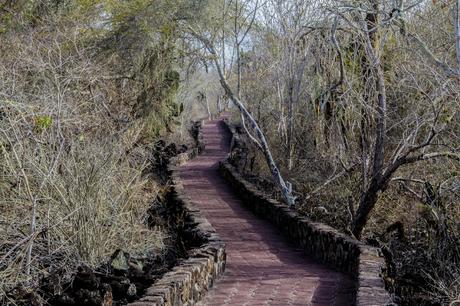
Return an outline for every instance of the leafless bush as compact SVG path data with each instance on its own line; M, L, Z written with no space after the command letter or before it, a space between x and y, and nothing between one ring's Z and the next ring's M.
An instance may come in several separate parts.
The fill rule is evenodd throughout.
M145 121L130 117L137 94L131 81L117 74L120 70L106 65L107 61L97 57L97 48L94 43L82 41L77 27L58 28L38 27L24 33L2 37L0 51L0 302L8 290L22 283L27 283L30 290L36 288L40 279L58 273L67 281L78 265L98 266L119 248L133 254L162 251L165 234L161 228L149 229L146 221L150 202L159 190L153 181L148 181L140 175L146 164L147 152L138 144L145 130Z

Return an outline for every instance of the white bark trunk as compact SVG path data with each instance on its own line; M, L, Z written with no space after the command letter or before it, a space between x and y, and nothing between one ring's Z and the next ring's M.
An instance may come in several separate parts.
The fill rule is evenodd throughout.
M457 0L455 10L455 29L456 41L457 61L457 72L460 76L460 0Z
M211 120L212 120L212 115L210 107L209 100L206 94L205 98L207 111L208 113L208 119Z
M228 97L239 110L248 122L255 133L259 141L260 147L268 165L273 178L281 190L283 198L288 205L295 205L295 198L292 194L292 185L288 182L284 180L273 158L267 141L263 132L253 117L248 111L240 100L233 92L228 84L218 61L218 57L217 53L209 40L204 37L197 34L192 29L192 34L205 44L206 47L211 54L220 79L220 82Z

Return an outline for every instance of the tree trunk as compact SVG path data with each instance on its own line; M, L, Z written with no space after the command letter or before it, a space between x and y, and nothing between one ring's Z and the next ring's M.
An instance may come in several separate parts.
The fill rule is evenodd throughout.
M216 101L216 106L218 115L220 115L222 113L221 104L221 97L222 96L218 95Z
M240 50L240 46L238 42L236 46L237 65L237 97L240 98L241 98L240 93L241 95L241 77L242 79L241 72L241 65Z
M293 90L294 90L292 82L289 84L288 103L288 117L287 138L287 166L288 170L292 170L293 161L292 163L293 153L293 140L292 142L293 136L293 103L294 105L293 96Z
M376 204L378 197L378 193L387 182L382 182L384 165L385 145L387 112L386 89L383 70L381 66L380 57L378 50L378 39L376 31L378 20L378 10L379 8L378 1L374 0L374 5L375 13L368 14L364 23L365 41L365 47L369 69L375 79L375 89L378 93L376 117L376 125L374 146L372 170L372 176L369 187L364 186L365 191L362 195L356 215L354 219L352 231L355 236L359 239L366 224L370 214ZM364 176L363 180L367 179Z
M210 107L209 100L207 95L205 95L206 108L207 108L208 115L208 119L211 120L212 120L212 113Z
M364 91L363 98L365 106L361 108L360 133L360 137L359 141L361 150L362 166L362 193L367 190L369 181L368 178L370 170L369 171L370 157L370 141L368 133L370 126L371 115L368 111L366 105L368 106L373 104L371 99L374 85L372 81L373 76L371 72L373 64L368 54L366 44L366 42L362 49L363 53L361 60L361 64L363 76L363 89ZM370 41L373 49L377 47L378 42L377 29L376 30L377 23L378 3L374 0L374 11L367 13L365 20L365 31L369 29L369 32L365 34Z
M223 0L222 15L222 36L221 41L222 55L222 59L223 67L222 67L224 76L226 73L226 61L225 42L225 37L226 33L225 29L226 15L226 0Z
M458 65L457 69L459 76L460 74L460 0L457 0L455 10L455 31L456 41L457 61L457 65Z
M380 191L379 182L375 179L373 179L370 184L369 188L366 192L362 194L359 205L359 207L354 217L352 228L352 233L357 239L361 239L362 232L369 218L370 214L374 207L378 199L378 192Z
M384 162L385 145L386 127L387 127L386 120L387 107L386 96L386 88L384 79L384 75L382 70L380 62L376 55L375 62L376 67L375 72L377 79L378 102L377 109L377 117L376 136L374 152L373 171L373 176L377 178L381 178Z
M239 9L239 5L238 7L239 1L235 0L235 17L234 30L235 46L236 52L237 72L237 88L236 95L239 100L240 96L241 76L241 71L240 54L240 50L239 35L240 29L238 23Z

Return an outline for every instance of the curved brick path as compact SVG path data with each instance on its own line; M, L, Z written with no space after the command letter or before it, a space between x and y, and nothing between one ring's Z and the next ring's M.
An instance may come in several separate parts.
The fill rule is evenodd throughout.
M221 121L207 121L203 127L203 134L206 147L204 153L181 168L180 173L186 193L200 209L226 243L227 263L225 275L208 293L202 304L207 305L337 305L344 306L352 304L353 292L353 284L347 276L332 270L305 257L301 251L288 243L278 231L269 223L256 217L249 211L245 209L231 190L219 176L217 169L218 161L224 159L229 149L229 136Z

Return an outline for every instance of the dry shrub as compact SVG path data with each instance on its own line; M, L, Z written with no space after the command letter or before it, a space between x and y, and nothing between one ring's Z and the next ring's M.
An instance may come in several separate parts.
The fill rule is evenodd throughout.
M29 290L36 290L43 277L59 275L63 284L69 281L76 267L82 264L95 267L106 261L118 248L133 254L161 253L164 247L165 233L161 228L149 228L147 222L150 200L155 197L159 189L153 181L141 176L148 160L148 150L140 145L145 126L143 119L130 117L137 94L133 81L120 77L118 66L107 65L115 56L100 59L96 43L83 42L75 25L63 25L59 28L42 26L12 35L5 34L0 45L0 303L5 301L5 292L20 284L26 284Z
M156 189L146 185L147 181L141 177L142 165L131 165L123 144L108 140L97 142L81 140L63 142L58 148L52 143L46 143L46 130L37 135L36 126L23 122L13 122L9 113L8 120L3 120L0 131L2 182L0 208L1 221L0 226L0 246L1 268L0 287L5 290L19 282L37 280L36 276L54 272L64 266L70 271L76 266L83 263L95 267L108 258L115 250L120 249L133 253L158 252L162 250L164 235L160 229L152 230L148 228L146 220L149 201Z
M381 244L386 250L385 254L390 264L386 280L391 289L396 291L400 305L422 304L442 305L451 303L458 299L460 288L460 208L458 204L460 199L458 177L455 173L459 165L454 161L446 161L442 163L425 162L414 168L401 169L398 177L383 195L376 208L376 212L369 222L369 235L377 236ZM402 224L403 237L391 226L398 223ZM411 176L415 179L398 180L399 177L410 178Z

